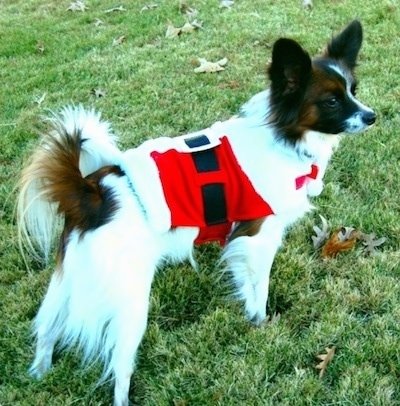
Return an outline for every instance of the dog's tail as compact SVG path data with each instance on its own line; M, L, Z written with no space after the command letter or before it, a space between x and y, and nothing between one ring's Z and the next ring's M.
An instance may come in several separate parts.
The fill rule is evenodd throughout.
M60 217L72 215L75 206L83 201L88 205L84 208L88 212L96 208L89 207L92 203L90 198L82 199L95 191L92 183L84 177L104 166L113 164L120 154L108 123L100 120L100 114L82 107L69 106L65 108L58 114L52 114L49 120L51 127L49 131L44 135L41 143L32 154L30 161L23 171L20 181L17 207L18 233L21 248L26 248L28 252L38 260L48 260L56 233L59 229Z

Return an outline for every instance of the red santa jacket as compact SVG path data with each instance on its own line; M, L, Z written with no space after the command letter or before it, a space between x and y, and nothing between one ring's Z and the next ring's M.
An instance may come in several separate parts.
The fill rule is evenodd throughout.
M218 241L221 245L225 244L233 222L257 219L273 214L271 207L257 192L249 179L240 166L232 150L227 137L220 137L221 144L215 147L191 153L181 153L174 149L163 152L154 151L150 154L157 166L166 201L171 213L171 227L188 226L200 227L200 231L195 243L199 244L211 241ZM184 140L191 149L207 144L209 141L206 135L200 135ZM313 173L296 179L296 189L302 187L305 183L306 177L315 178L317 174L313 167Z

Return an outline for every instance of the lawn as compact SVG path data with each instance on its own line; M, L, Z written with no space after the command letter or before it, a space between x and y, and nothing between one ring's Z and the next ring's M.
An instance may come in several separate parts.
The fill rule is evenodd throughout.
M153 136L185 134L236 114L241 104L268 85L266 71L273 42L282 35L296 39L313 55L321 51L328 40L354 17L362 21L365 35L357 72L360 81L358 97L377 112L377 124L365 134L344 138L326 174L324 193L313 201L317 209L292 228L273 265L268 309L269 321L256 329L245 320L241 304L231 299L229 285L216 265L219 249L214 244L197 248L198 273L186 265L165 269L157 275L152 293L149 326L138 356L137 367L131 383L131 401L140 406L277 405L400 405L400 253L399 249L400 221L400 71L399 67L400 31L400 6L396 0L314 0L312 7L304 7L301 0L237 0L229 7L220 7L220 0L188 0L185 4L199 11L196 18L202 27L169 39L165 36L169 23L181 28L186 21L178 0L159 0L154 3L143 1L85 0L85 10L70 10L70 1L40 0L2 0L0 4L0 406L111 405L111 385L95 386L102 366L95 364L85 371L81 366L79 354L58 352L51 372L38 382L26 373L33 356L32 320L45 293L52 270L28 259L26 265L18 247L14 211L17 179L22 166L38 140L46 109L56 110L69 102L97 108L112 124L125 149ZM325 216L332 231L346 225L387 239L372 255L366 255L360 242L352 249L333 258L323 258L312 242L313 226L322 224L319 215ZM217 73L194 73L199 57L212 61L228 58L224 70ZM333 347L337 348L323 376L319 377L318 355Z

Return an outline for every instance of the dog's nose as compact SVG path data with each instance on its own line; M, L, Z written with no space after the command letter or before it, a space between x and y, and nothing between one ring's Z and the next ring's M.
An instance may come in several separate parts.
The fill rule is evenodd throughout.
M370 125L374 124L376 119L376 114L372 111L370 111L363 114L362 119L365 124Z

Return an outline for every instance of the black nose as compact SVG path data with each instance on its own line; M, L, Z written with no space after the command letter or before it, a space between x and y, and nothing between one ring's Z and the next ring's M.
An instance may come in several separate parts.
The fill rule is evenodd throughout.
M362 119L365 124L370 125L374 124L376 119L376 114L372 111L371 111L363 114Z

